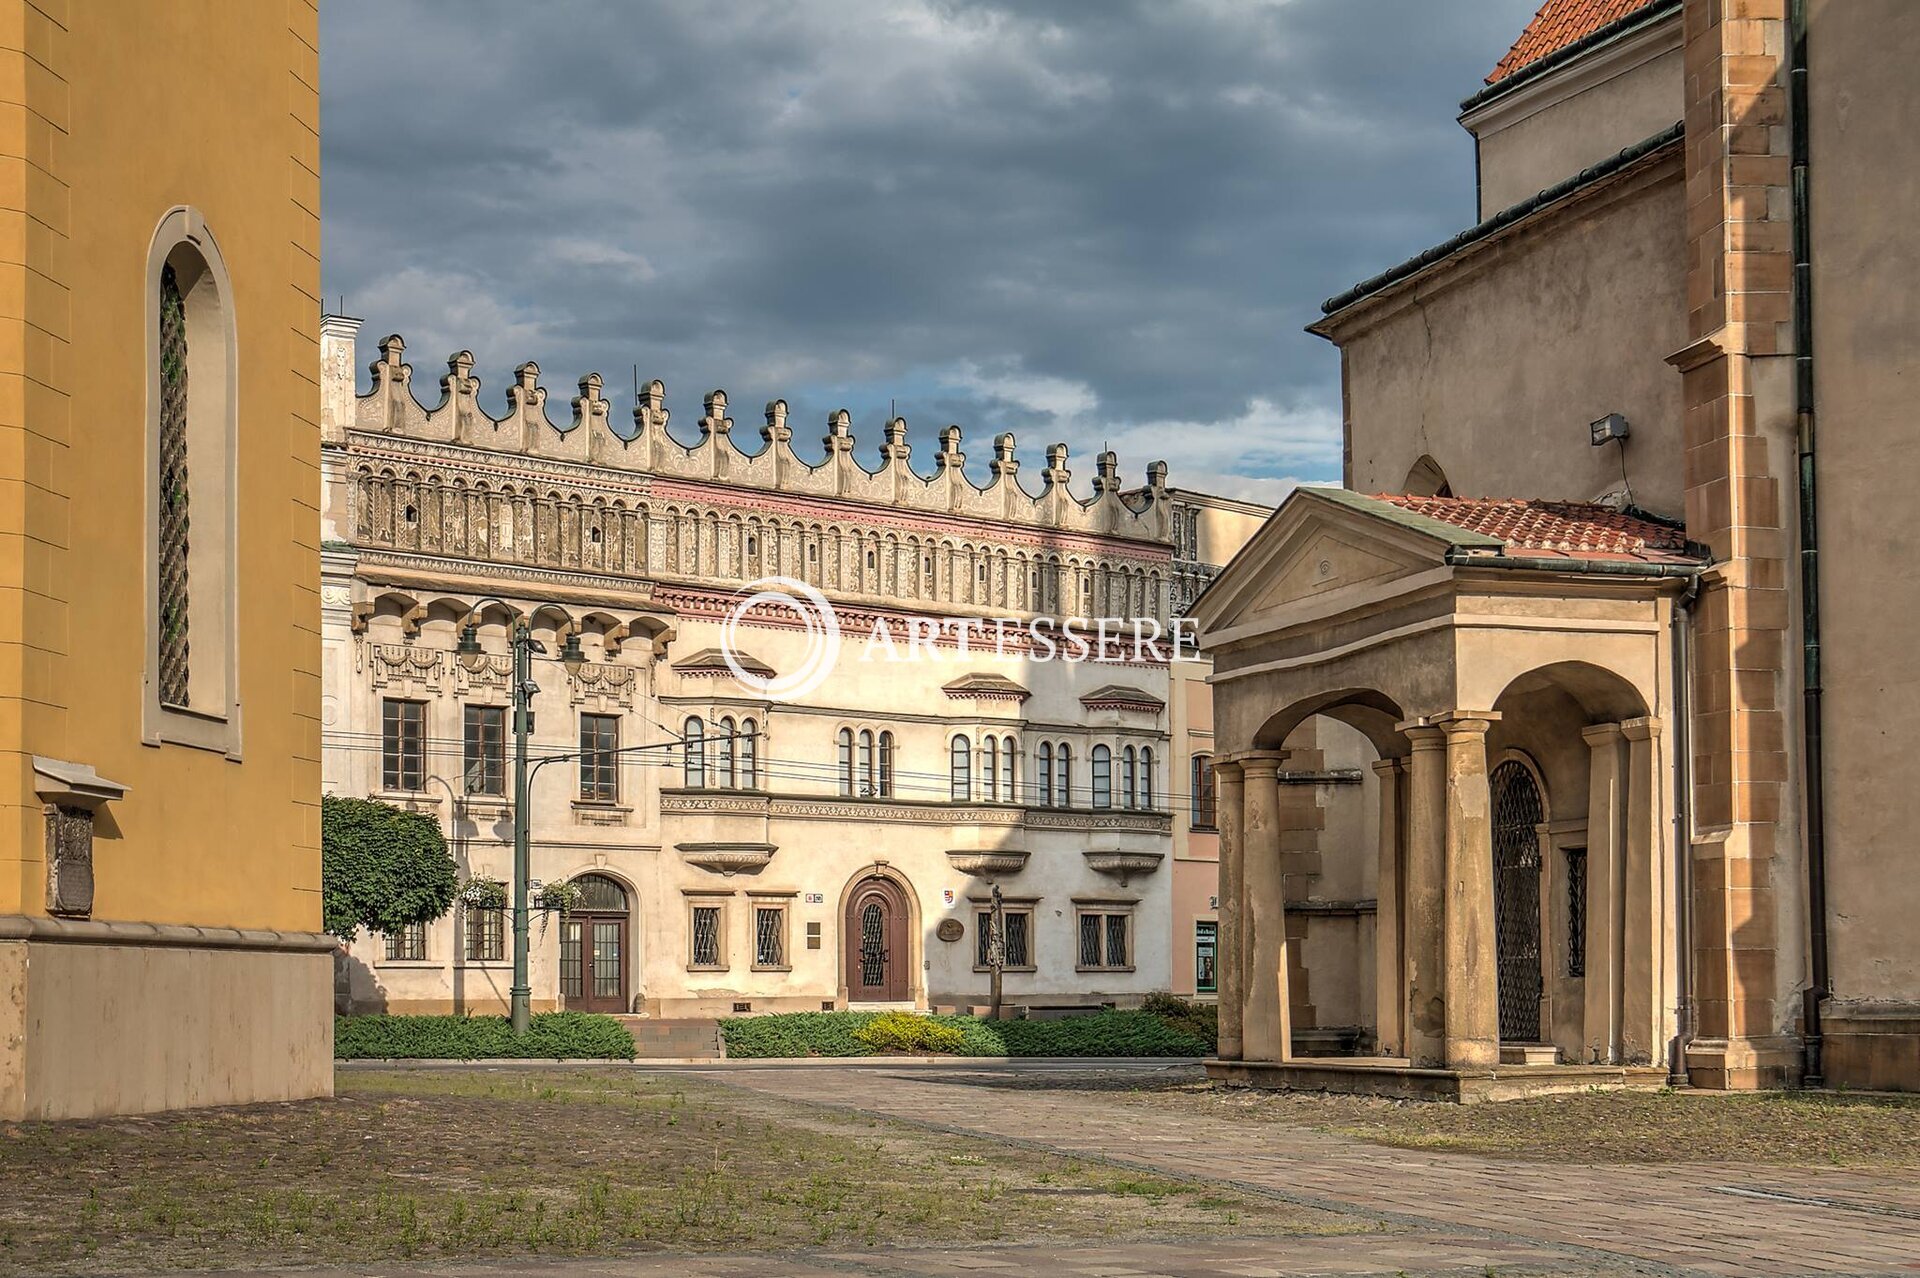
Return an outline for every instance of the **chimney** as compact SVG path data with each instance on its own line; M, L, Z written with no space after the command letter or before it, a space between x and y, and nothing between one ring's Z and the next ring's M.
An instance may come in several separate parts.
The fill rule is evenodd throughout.
M355 362L356 341L362 322L359 318L331 314L320 317L321 438L323 446L344 443L346 432L354 420L356 383Z

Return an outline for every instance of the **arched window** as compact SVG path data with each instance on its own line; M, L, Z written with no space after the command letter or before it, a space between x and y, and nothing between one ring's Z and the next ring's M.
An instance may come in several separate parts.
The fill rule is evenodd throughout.
M717 723L720 730L718 762L716 784L730 789L738 786L737 746L738 726L731 716L725 716Z
M142 738L150 744L178 742L237 754L240 748L237 672L237 479L236 344L229 281L218 249L198 211L181 206L163 217L150 246L145 283L147 304L146 633Z
M1131 809L1138 807L1138 793L1136 783L1136 749L1129 745L1122 751L1122 806Z
M745 788L754 790L758 787L757 764L757 725L755 719L742 719L740 727L741 737L739 744L740 762L740 783Z
M1111 751L1109 747L1103 744L1094 747L1091 756L1092 780L1092 806L1096 808L1110 808L1112 804Z
M984 739L982 747L982 779L983 797L989 801L997 801L999 796L998 741L990 735Z
M1017 774L1015 739L1008 735L1001 742L1001 765L1002 795L1006 802L1017 802L1015 779Z
M857 779L857 792L863 797L873 797L876 792L875 742L873 733L869 730L862 730L858 736Z
M892 797L894 793L894 762L895 740L892 732L884 731L879 734L879 794L883 797Z
M1151 811L1154 807L1154 750L1150 747L1143 747L1140 756L1140 807Z
M684 749L683 784L689 788L705 787L706 781L705 724L699 716L691 716L685 721L683 733Z
M1073 801L1072 751L1070 746L1063 742L1058 747L1056 757L1056 775L1055 806L1071 808Z
M950 795L953 802L970 802L972 797L971 770L971 745L965 737L955 736L952 740L950 750Z
M1211 830L1216 828L1215 778L1212 754L1195 754L1191 760L1190 799L1190 825L1192 829Z
M853 746L855 736L850 728L841 728L837 734L839 789L841 796L852 796L855 792Z
M1037 782L1040 803L1044 806L1051 806L1054 801L1053 760L1053 748L1051 743L1042 742L1037 751Z

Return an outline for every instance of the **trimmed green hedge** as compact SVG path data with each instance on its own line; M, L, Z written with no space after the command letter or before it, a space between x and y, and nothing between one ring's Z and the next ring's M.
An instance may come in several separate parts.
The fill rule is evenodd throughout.
M528 1035L516 1038L506 1017L449 1015L445 1016L371 1015L335 1017L334 1052L336 1059L633 1059L636 1047L631 1033L614 1017L574 1012L553 1012L533 1015Z
M976 1057L1112 1057L1207 1056L1212 1045L1169 1024L1163 1017L1142 1011L1111 1011L1051 1020L986 1020L968 1016L938 1016L922 1018L930 1024L957 1029L961 1040L953 1055ZM881 1054L857 1033L883 1014L847 1012L805 1012L722 1019L720 1026L729 1059L867 1056Z

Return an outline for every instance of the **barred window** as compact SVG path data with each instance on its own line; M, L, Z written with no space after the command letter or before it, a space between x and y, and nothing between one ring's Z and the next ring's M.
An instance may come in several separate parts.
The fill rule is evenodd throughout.
M186 302L173 264L162 267L160 284L159 333L160 359L158 517L159 601L159 696L164 705L183 708L191 706L189 558L190 498L188 442L188 370Z
M765 969L786 967L786 922L787 910L783 905L761 905L755 907L755 967Z
M580 723L580 800L587 802L617 803L619 796L619 717L610 715L582 714Z
M693 905L691 909L691 930L690 967L716 969L723 967L721 937L721 907L717 905Z
M1586 973L1587 871L1587 850L1583 848L1569 848L1565 852L1568 890L1568 922L1566 971L1568 978L1583 978Z
M417 701L384 699L382 705L382 789L392 792L421 790L424 778L424 731L425 703Z
M1190 827L1197 830L1212 830L1217 828L1214 763L1211 754L1195 754L1191 762L1191 788Z
M465 959L470 962L496 962L504 960L505 912L502 908L484 908L468 907L465 912Z
M503 795L505 790L505 709L500 706L464 706L464 751L463 766L464 788L468 794Z
M1033 968L1030 941L1032 915L1029 908L1003 907L1003 919L1005 926L1003 969L1029 969ZM976 968L988 970L991 966L991 944L992 912L989 908L977 911L976 950Z
M427 957L426 926L424 922L405 925L385 936L385 958L389 961L425 961Z
M1079 969L1116 970L1131 968L1130 927L1130 913L1089 910L1079 914Z

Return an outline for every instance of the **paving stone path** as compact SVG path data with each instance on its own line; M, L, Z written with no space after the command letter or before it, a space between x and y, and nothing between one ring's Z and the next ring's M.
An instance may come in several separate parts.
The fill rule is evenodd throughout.
M1619 1272L1766 1275L1920 1272L1920 1185L1913 1177L1717 1164L1648 1166L1566 1166L1392 1149L1274 1122L1248 1122L1155 1108L1149 1099L1072 1089L1072 1073L1039 1074L1006 1067L816 1068L710 1072L706 1077L780 1097L1022 1143L1133 1167L1207 1180L1417 1227L1409 1233L1313 1240L1267 1240L1232 1244L1243 1259L1212 1268L1188 1246L1163 1259L1144 1247L1105 1249L1106 1262L1035 1252L1030 1270L1072 1274L1418 1273L1468 1265L1545 1266L1539 1272ZM963 1272L951 1267L894 1269L913 1274ZM1503 1252L1463 1258L1474 1245Z

